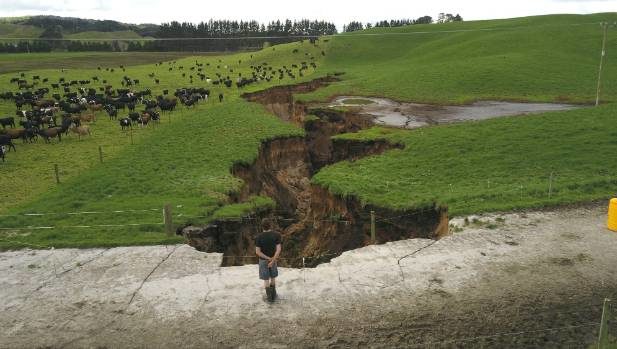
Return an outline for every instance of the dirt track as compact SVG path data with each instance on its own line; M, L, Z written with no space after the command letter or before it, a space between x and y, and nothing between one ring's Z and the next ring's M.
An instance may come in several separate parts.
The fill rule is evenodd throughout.
M187 246L126 247L113 249L21 251L0 253L0 347L17 348L48 347L242 347L246 348L347 347L584 347L596 339L603 297L617 297L617 234L605 229L606 214L604 205L555 211L503 215L486 217L468 225L462 231L438 241L414 239L354 250L314 269L282 269L278 288L282 299L274 305L263 303L254 265L220 268L220 255L200 253Z

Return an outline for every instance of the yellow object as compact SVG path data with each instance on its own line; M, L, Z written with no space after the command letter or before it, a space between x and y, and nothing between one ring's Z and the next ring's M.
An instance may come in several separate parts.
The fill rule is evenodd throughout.
M610 200L608 213L608 229L612 230L617 232L617 198L614 198Z

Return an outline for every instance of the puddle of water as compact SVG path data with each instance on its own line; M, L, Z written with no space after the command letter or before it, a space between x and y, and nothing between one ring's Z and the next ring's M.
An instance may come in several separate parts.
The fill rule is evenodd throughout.
M340 102L345 105L350 106L354 105L355 106L362 105L373 104L374 102L368 99L354 98L348 98L350 99L345 99Z
M434 124L439 124L489 119L499 117L521 115L554 111L560 111L581 108L581 106L565 104L537 103L525 103L490 101L483 101L463 106L441 106L411 103L401 103L385 98L345 96L340 96L327 105L331 107L353 107L361 113L374 116L374 121L378 124L402 128L416 128Z

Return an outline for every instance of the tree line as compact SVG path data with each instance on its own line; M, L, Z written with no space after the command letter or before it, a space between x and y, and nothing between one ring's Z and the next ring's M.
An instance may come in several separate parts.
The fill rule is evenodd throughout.
M245 21L213 20L196 24L185 22L180 23L175 21L162 24L154 37L163 39L172 38L180 38L185 40L166 40L130 43L129 50L158 51L222 51L256 49L260 49L266 44L277 44L303 40L297 36L309 36L313 37L336 34L337 30L334 24L326 21L308 20L293 21L288 19L283 21L272 21L266 24L260 23L254 20ZM229 40L193 40L184 38L218 39L233 38Z
M220 20L212 20L195 24L188 22L181 22L174 21L157 26L157 30L149 35L158 40L143 40L135 39L100 41L94 42L62 40L65 33L83 29L92 30L96 29L108 31L123 28L121 23L110 21L96 21L47 16L40 16L33 20L28 20L28 24L45 27L38 40L0 43L0 52L48 52L54 50L81 51L199 51L213 52L261 49L268 45L286 43L326 35L336 34L337 30L334 24L326 21L308 20L293 21L288 19L283 21L278 20L263 24L254 20L242 21Z
M0 53L50 52L56 50L76 52L85 51L106 51L110 52L133 51L163 52L168 51L211 52L247 50L257 50L269 45L286 43L312 37L337 34L337 29L334 24L326 21L308 20L293 21L288 19L263 23L253 20L243 21L221 20L210 20L206 22L195 23L174 21L157 25L134 25L117 22L50 16L33 16L16 23L38 26L44 29L39 39L24 40L17 42L8 40L0 43ZM409 25L464 21L460 14L440 13L435 22L431 16L424 16L414 19L399 19L383 20L372 23L351 22L343 27L343 32L350 32L377 27L399 27ZM132 39L88 42L83 40L63 40L64 34L85 31L117 31L120 30L132 30L160 40L146 40Z
M357 21L353 21L343 26L343 32L350 32L373 28L394 27L398 27L410 25L438 23L460 22L464 19L458 14L454 15L449 13L440 13L436 21L430 16L423 16L416 19L399 19L383 20L372 23L368 22L364 23Z

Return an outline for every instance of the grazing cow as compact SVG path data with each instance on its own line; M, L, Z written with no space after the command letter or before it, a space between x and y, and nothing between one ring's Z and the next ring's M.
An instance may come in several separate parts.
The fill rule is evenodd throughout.
M140 117L139 113L135 112L130 112L128 116L133 123L138 123Z
M65 130L64 134L68 134L69 128L74 125L79 126L80 126L80 123L78 117L77 120L79 122L74 122L74 118L71 116L69 115L62 118L61 128Z
M103 109L103 105L99 104L91 104L87 106L90 111L96 112L94 111L101 111Z
M2 158L2 162L5 162L5 155L7 151L5 146L3 145L1 146L0 147L0 157Z
M10 126L14 128L15 126L15 122L13 117L6 117L0 119L0 123L4 129L6 126Z
M5 135L8 135L11 139L15 139L22 138L24 143L26 142L25 135L26 128L14 128L5 131Z
M121 118L119 122L122 130L124 130L126 128L132 128L132 126L131 119L127 118Z
M79 120L83 122L95 122L96 120L96 115L93 113L92 112L88 113L79 115Z
M10 136L5 134L0 134L0 146L7 146L8 148L8 150L9 152L12 147L15 152L16 150L15 145L14 145Z
M24 142L26 142L26 140L30 143L35 142L38 135L37 132L38 130L35 128L26 128L23 137Z
M51 127L51 128L39 130L38 134L44 139L45 139L46 143L50 143L50 139L56 137L58 138L59 142L61 142L61 134L66 130L61 127Z
M140 128L141 127L147 126L150 120L151 120L151 116L147 113L143 113L139 119Z
M106 105L105 108L106 111L109 116L110 120L114 120L117 118L118 112L116 108L111 105Z
M155 124L160 122L160 115L157 111L153 110L147 110L146 112L150 115L151 119Z
M70 128L71 132L75 133L78 135L78 139L81 140L81 136L92 135L88 126L78 126L72 125Z

